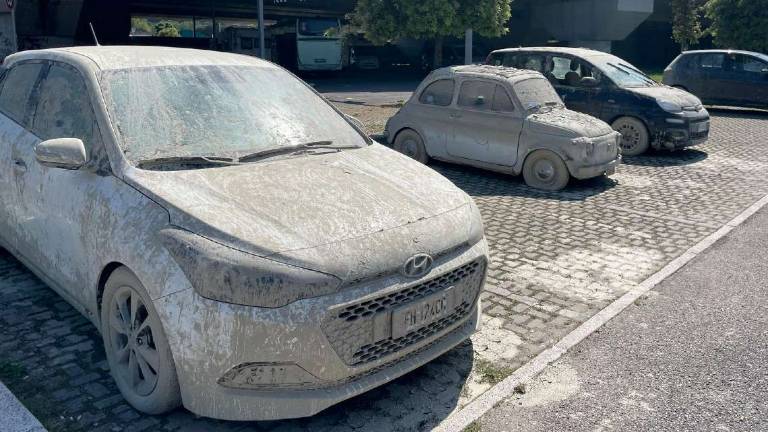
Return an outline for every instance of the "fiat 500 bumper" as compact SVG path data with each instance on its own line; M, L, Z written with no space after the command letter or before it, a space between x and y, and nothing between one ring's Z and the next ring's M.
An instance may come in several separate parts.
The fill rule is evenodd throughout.
M294 302L281 308L261 308L236 305L205 299L190 289L156 300L156 306L164 322L174 355L184 406L198 415L229 420L269 420L310 416L332 405L386 383L434 359L468 338L479 325L479 295L485 280L487 261L487 244L484 239L475 245L437 258L431 271L420 279L410 279L394 274L347 288L338 293Z

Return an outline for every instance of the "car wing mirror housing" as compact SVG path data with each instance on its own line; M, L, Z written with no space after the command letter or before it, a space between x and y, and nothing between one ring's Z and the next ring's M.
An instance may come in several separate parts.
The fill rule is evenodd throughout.
M37 144L34 150L37 161L42 165L47 167L76 170L82 167L87 161L87 153L83 141L76 138L57 138L43 141Z
M351 123L362 131L365 131L365 126L362 121L355 117L350 115L344 114L345 118Z
M593 77L584 77L580 80L580 84L585 87L588 87L593 88L598 86L599 84L598 80Z
M476 106L481 106L485 105L485 97L481 95L479 96L477 96L475 103Z

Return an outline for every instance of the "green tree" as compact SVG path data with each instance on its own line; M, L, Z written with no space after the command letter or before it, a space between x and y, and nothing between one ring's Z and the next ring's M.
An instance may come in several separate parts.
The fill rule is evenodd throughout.
M705 14L710 23L708 31L713 37L715 44L724 48L741 49L762 52L768 52L768 0L709 0L705 6Z
M673 16L672 38L680 45L683 51L687 50L691 45L697 44L703 33L700 21L700 17L703 0L671 0L671 4Z
M150 34L150 35L154 33L154 26L145 18L136 17L132 17L131 19L132 33L137 33Z
M349 17L354 24L360 27L370 41L376 44L382 44L404 37L433 39L435 43L433 66L438 67L442 64L442 46L444 37L453 36L460 37L469 27L480 35L488 37L498 37L508 32L507 26L510 16L510 0L358 0L355 10Z
M181 35L177 27L172 23L165 21L155 24L155 35L159 37L180 37Z

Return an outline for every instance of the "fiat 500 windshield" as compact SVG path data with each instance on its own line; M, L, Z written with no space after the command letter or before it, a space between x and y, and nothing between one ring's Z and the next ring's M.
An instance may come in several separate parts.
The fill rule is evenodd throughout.
M252 66L174 66L115 70L102 72L101 79L107 109L114 124L123 151L129 161L178 161L193 158L202 163L215 157L237 162L241 159L251 161L260 160L260 156L284 154L305 147L358 148L366 145L365 139L342 116L299 80L285 79L289 74L281 70L261 68ZM211 164L221 165L223 161L219 159Z

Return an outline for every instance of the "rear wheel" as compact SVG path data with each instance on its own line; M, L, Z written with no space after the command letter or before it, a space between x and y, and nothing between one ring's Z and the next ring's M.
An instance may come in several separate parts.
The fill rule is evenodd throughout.
M179 406L181 402L178 381L171 351L159 318L145 289L137 277L124 266L113 271L106 283L102 304L101 318L102 322L102 333L106 355L113 377L124 398L136 409L148 414L162 414Z
M399 132L394 142L394 149L422 163L426 164L429 159L422 139L418 133L411 129L407 129Z
M527 185L534 188L551 191L558 191L563 189L568 183L570 179L570 174L563 160L556 154L548 150L536 150L529 155L526 159L523 168L523 176Z
M630 156L637 156L647 151L650 143L649 133L643 122L638 119L630 117L622 117L614 121L612 125L613 129L621 133L622 137L620 145L623 155Z

